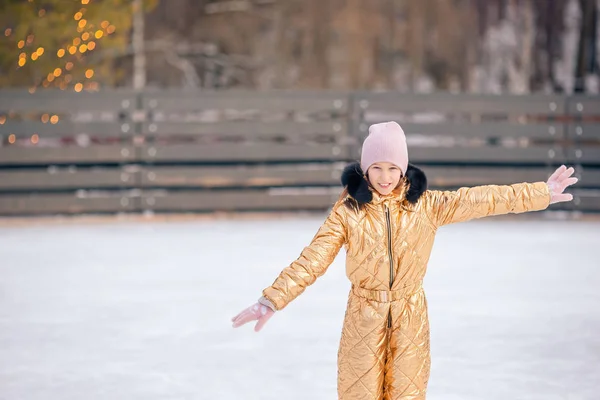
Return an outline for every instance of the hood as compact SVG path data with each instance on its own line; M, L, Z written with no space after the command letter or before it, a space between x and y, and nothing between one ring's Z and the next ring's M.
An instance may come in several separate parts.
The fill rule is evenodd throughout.
M427 188L427 180L425 175L422 170L409 163L405 178L406 185L400 187L388 195L382 196L370 185L358 162L354 162L346 166L342 172L341 181L342 185L347 189L349 195L357 202L359 206L370 203L378 203L391 197L397 198L401 201L405 199L412 204L416 203Z

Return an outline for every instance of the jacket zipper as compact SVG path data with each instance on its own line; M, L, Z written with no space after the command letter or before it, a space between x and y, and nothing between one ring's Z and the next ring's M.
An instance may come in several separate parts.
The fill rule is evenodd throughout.
M391 221L390 212L388 206L384 204L385 210L386 222L387 226L388 242L388 256L389 260L390 272L389 276L390 276L389 285L390 291L392 288L394 277L393 261L392 248L392 242L391 225ZM388 315L388 328L391 328L391 305Z

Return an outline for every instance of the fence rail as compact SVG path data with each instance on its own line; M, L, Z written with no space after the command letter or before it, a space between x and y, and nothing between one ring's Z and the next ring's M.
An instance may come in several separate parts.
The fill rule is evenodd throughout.
M67 214L79 213L194 212L263 210L326 210L339 195L339 176L345 163L359 158L360 146L370 124L387 120L398 120L407 134L411 161L424 169L433 188L447 189L491 183L501 184L545 180L555 167L563 163L574 165L581 181L573 190L575 201L553 207L571 211L600 212L600 101L599 97L544 95L507 95L366 93L360 92L213 92L176 90L135 92L120 90L82 93L49 90L34 92L3 89L0 93L0 215Z

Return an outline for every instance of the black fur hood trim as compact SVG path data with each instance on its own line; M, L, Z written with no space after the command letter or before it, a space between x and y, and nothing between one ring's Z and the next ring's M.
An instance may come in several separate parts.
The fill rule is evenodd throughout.
M346 187L350 196L353 198L361 205L371 202L373 197L368 182L364 176L360 163L355 162L346 166L342 172L341 179L342 186Z
M341 176L341 182L343 186L347 188L349 194L360 206L371 202L373 197L371 190L358 161L345 166ZM427 180L424 172L412 164L408 164L406 175L408 183L408 189L406 193L406 200L412 204L416 203L427 188Z
M406 178L408 182L409 186L407 191L406 198L409 202L413 204L417 202L421 196L427 189L427 179L425 173L420 169L413 165L409 163L406 174Z

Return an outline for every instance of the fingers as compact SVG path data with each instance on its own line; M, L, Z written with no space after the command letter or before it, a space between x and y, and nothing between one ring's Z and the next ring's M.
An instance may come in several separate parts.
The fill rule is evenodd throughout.
M251 308L249 307L243 310L230 320L233 321L234 321L239 318L244 314L251 310Z
M571 168L566 169L562 172L559 175L557 179L560 181L561 181L570 177L574 172L574 168L570 167Z
M554 173L549 177L548 181L554 180L558 179L558 178L562 173L566 171L566 169L567 169L565 165L561 165L560 167L556 169Z
M233 327L236 328L258 318L251 310L246 310L236 318L233 322Z
M232 323L234 321L242 315L246 310L243 311L239 313L235 316L232 318L231 319Z
M271 312L259 318L258 322L254 328L255 332L259 332L263 327L266 323L274 314L275 313Z
M232 325L235 327L239 326L239 322L246 317L247 313L248 312L244 311L236 316L232 322L234 323Z
M258 319L257 318L254 314L248 314L244 315L235 321L233 322L232 327L236 328L254 320Z

